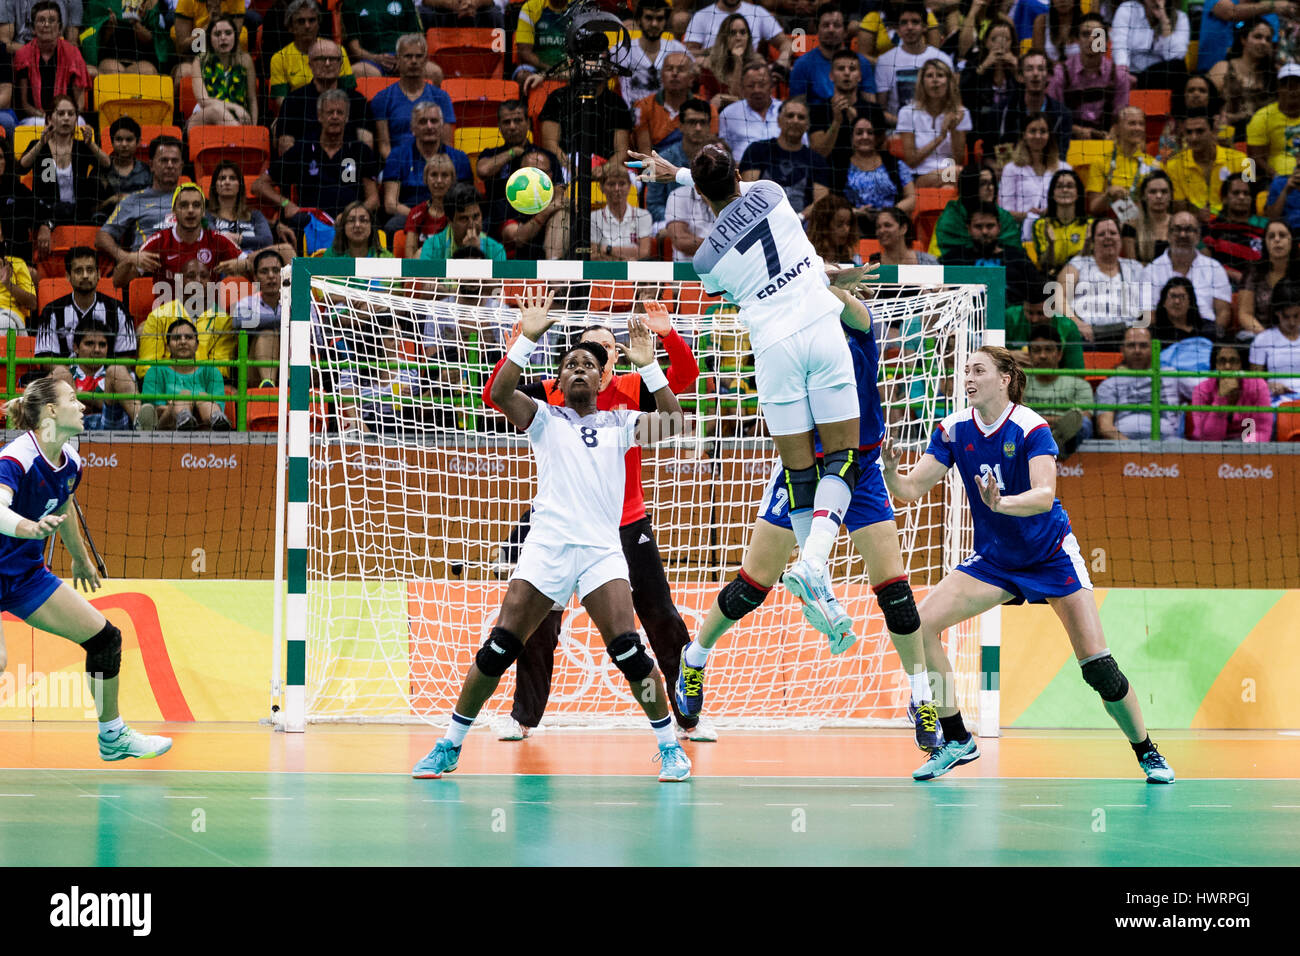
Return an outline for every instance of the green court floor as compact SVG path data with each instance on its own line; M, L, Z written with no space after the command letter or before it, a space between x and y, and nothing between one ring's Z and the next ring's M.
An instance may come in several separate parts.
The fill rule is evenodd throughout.
M1035 779L910 781L872 778L699 778L680 785L659 784L653 777L455 775L436 781L417 781L403 775L41 770L0 770L0 866L271 865L872 865L1016 865L1167 866L1294 865L1300 840L1300 780L1183 780L1166 788L1140 780Z

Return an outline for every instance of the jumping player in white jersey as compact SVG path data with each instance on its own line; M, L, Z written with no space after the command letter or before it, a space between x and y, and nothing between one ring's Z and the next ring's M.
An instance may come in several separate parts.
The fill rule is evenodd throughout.
M925 654L933 686L942 687L938 709L946 743L912 774L918 780L930 780L979 757L978 747L963 725L954 694L953 669L940 640L943 631L1003 603L1048 603L1062 621L1087 683L1101 696L1105 709L1127 738L1149 783L1172 783L1176 776L1147 734L1136 692L1117 665L1106 644L1087 569L1063 507L1055 495L1057 446L1043 417L1020 404L1026 377L1008 349L986 346L976 351L966 364L966 397L971 408L950 414L936 427L925 454L905 475L898 472L901 454L892 441L885 441L881 454L886 484L893 495L906 503L924 496L955 465L964 484L974 524L974 552L924 598L919 609Z
M840 316L847 307L830 291L825 265L807 238L782 186L768 180L742 184L735 161L725 147L711 144L702 148L689 169L679 169L655 154L630 154L644 164L644 180L692 185L713 210L718 219L695 253L693 264L706 293L725 293L739 308L739 317L747 328L753 349L759 405L782 462L800 560L783 575L786 587L802 602L807 620L829 637L832 653L842 653L854 644L853 622L833 596L827 568L830 551L861 473L858 402L852 357L840 328ZM814 450L814 424L825 452L820 477Z
M634 606L619 532L626 478L625 453L635 443L646 444L681 433L681 408L654 356L650 331L639 318L630 318L627 353L656 402L656 412L597 410L597 398L607 355L601 344L583 341L560 357L558 380L564 407L536 401L516 388L535 344L556 321L549 314L554 294L526 293L521 302L521 333L492 384L489 398L529 439L537 461L538 491L532 503L531 529L509 583L497 621L470 668L450 720L447 734L413 769L414 778L436 778L457 768L461 747L473 721L527 641L556 603L565 604L574 590L600 632L613 663L623 673L659 740L660 781L681 781L690 777L691 762L677 741L662 677L635 630Z
M10 423L25 432L0 450L0 611L9 611L39 630L60 636L80 645L86 656L87 676L99 716L99 754L104 761L157 757L172 748L171 738L138 734L124 723L117 709L122 640L120 630L74 588L51 573L43 562L41 542L57 531L69 552L74 582L89 592L100 588L100 577L75 520L68 520L74 508L73 494L80 481L83 465L69 440L83 431L84 408L70 385L47 376L32 383L21 396L8 404ZM3 634L0 630L0 672L7 662Z

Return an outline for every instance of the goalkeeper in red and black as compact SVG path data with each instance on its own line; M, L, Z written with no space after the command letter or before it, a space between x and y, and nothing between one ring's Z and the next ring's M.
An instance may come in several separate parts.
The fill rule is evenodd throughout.
M652 524L646 511L641 480L641 450L635 445L626 454L626 481L620 535L628 567L634 607L668 687L676 681L682 649L690 642L689 632L672 598ZM562 620L562 608L550 613L525 644L516 664L516 685L511 715L499 737L504 740L523 740L540 722L547 706ZM581 340L599 342L611 356L603 372L597 407L601 410L627 409L654 410L655 401L637 373L614 374L615 356L624 351L608 328L595 324L582 331ZM670 362L665 374L674 395L690 388L699 377L699 365L689 345L666 320L649 314L645 323L659 336ZM705 715L684 716L669 693L679 735L695 741L716 741L716 732ZM519 386L520 391L553 404L564 404L554 379ZM481 391L485 405L495 408L489 396L493 380L505 359L500 359ZM511 538L516 553L527 533L526 526Z

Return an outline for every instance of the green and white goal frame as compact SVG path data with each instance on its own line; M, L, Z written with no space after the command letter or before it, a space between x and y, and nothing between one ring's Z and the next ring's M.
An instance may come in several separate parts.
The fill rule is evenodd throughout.
M287 404L281 388L278 486L284 478L287 452L287 480L277 489L275 590L272 707L280 710L273 723L293 733L305 730L307 609L307 547L308 537L310 412L311 284L314 277L403 278L526 279L561 281L624 280L652 282L687 282L699 279L691 263L635 262L528 261L383 259L331 259L298 257L292 261L289 309L282 314L281 367L288 367ZM1005 271L1002 267L920 266L881 266L875 281L923 286L976 285L986 288L986 345L1005 345ZM979 735L998 736L1001 609L995 607L980 618ZM960 505L961 490L950 483L950 503ZM285 594L283 613L278 605L281 593Z

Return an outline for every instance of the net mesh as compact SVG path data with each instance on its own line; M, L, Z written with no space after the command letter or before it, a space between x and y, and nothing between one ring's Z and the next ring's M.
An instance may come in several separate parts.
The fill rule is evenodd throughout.
M534 491L534 462L525 440L481 399L481 391L514 326L523 280L314 277L308 564L307 719L446 722L470 662L496 619L517 547L519 521ZM678 396L689 420L686 438L643 450L643 487L675 601L693 635L718 591L737 569L777 456L758 412L749 342L731 306L704 296L697 282L529 282L554 289L560 320L538 347L524 381L550 374L561 349L587 326L601 323L626 343L627 317L644 300L662 301L699 361L700 377ZM724 638L711 658L706 711L722 726L787 727L886 724L902 720L909 693L859 557L842 534L830 562L838 595L858 623L859 643L847 654L831 657L824 637L805 624L794 599L779 588ZM869 302L882 355L880 384L893 434L904 439L907 463L918 458L934 425L961 400L960 369L984 334L985 290L978 286L917 287L878 285ZM566 611L545 724L640 725L645 720L576 599ZM922 500L898 511L904 563L919 599L971 546L971 533L959 483L952 476ZM978 637L973 622L948 634L960 705L977 717ZM483 711L484 718L509 712L515 682L511 670Z

